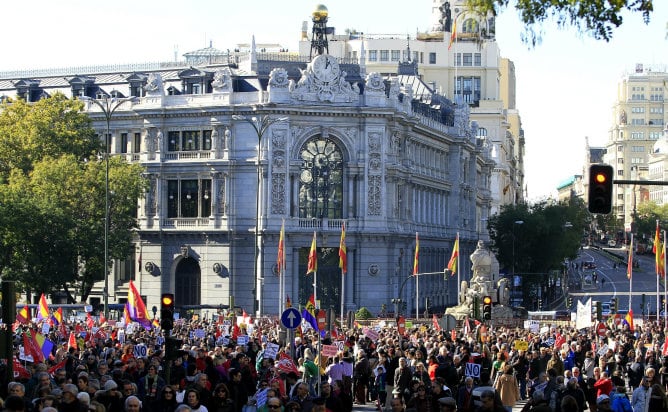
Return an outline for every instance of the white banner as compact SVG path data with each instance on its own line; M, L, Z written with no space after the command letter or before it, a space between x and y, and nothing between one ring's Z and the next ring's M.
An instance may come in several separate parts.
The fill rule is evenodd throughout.
M576 329L588 328L592 326L591 305L593 304L590 297L584 305L578 299L577 306Z

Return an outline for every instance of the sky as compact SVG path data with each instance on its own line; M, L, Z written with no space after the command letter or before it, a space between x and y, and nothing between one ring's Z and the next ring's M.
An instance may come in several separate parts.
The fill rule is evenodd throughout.
M187 52L212 45L220 50L233 49L238 43L249 43L253 34L257 43L277 43L296 51L303 21L310 21L310 14L320 2L305 0L278 1L258 0L245 2L231 1L118 0L112 1L68 0L32 0L29 5L16 0L3 1L3 30L0 45L0 71L111 64L171 61ZM521 42L522 27L514 9L503 10L497 19L496 33L501 55L515 62L517 84L517 108L521 116L526 142L525 172L528 200L538 200L555 194L557 185L583 170L585 139L588 135L591 146L603 146L607 142L618 80L626 72L632 72L637 62L668 70L666 30L668 19L668 1L654 2L655 9L649 25L645 25L639 13L625 15L623 25L615 31L612 42L597 41L573 28L560 29L550 23L543 25L543 42L532 48ZM349 27L368 34L413 34L430 28L432 0L412 0L402 5L374 0L338 0L324 3L329 9L329 24L342 34Z

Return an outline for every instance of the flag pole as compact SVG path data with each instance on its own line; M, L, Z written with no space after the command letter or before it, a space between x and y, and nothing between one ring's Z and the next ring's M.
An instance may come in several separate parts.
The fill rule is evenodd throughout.
M660 273L660 269L659 265L655 265L656 277L656 319L658 324L660 320L660 284L659 279ZM659 255L655 257L655 262L659 263L661 251L659 250L659 246L655 241L655 253ZM659 227L659 218L656 221L656 241L658 241Z
M629 280L629 311L632 311L632 284L633 278L632 280L633 258L633 248L634 244L633 239L633 233L631 233L631 236L629 252L627 266L627 276Z
M458 250L456 267L457 275L457 302L459 305L461 299L460 295L461 291L461 282L460 275L461 269L460 262L460 258L461 252L460 254ZM458 244L459 236L459 232L457 232L456 237L456 241ZM458 248L460 248L460 245L458 245Z
M339 257L341 269L341 301L340 305L341 321L341 325L342 327L344 322L345 290L345 274L347 270L347 247L345 244L345 221L342 224L342 230L339 248ZM346 261L342 260L342 256L345 256L345 260ZM342 251L341 249L345 249Z

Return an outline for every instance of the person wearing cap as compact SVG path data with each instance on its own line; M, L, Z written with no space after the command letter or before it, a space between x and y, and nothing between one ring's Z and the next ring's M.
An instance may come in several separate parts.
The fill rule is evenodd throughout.
M609 396L605 394L602 394L597 397L596 403L598 412L608 412L612 410L611 408L611 404Z

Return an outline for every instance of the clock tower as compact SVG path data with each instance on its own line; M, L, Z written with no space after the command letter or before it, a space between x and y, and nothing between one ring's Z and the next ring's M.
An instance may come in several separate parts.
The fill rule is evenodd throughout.
M328 8L324 5L318 4L312 14L312 23L313 21L311 44L310 59L315 55L329 54L327 35L333 33L333 28L327 28L328 14Z

